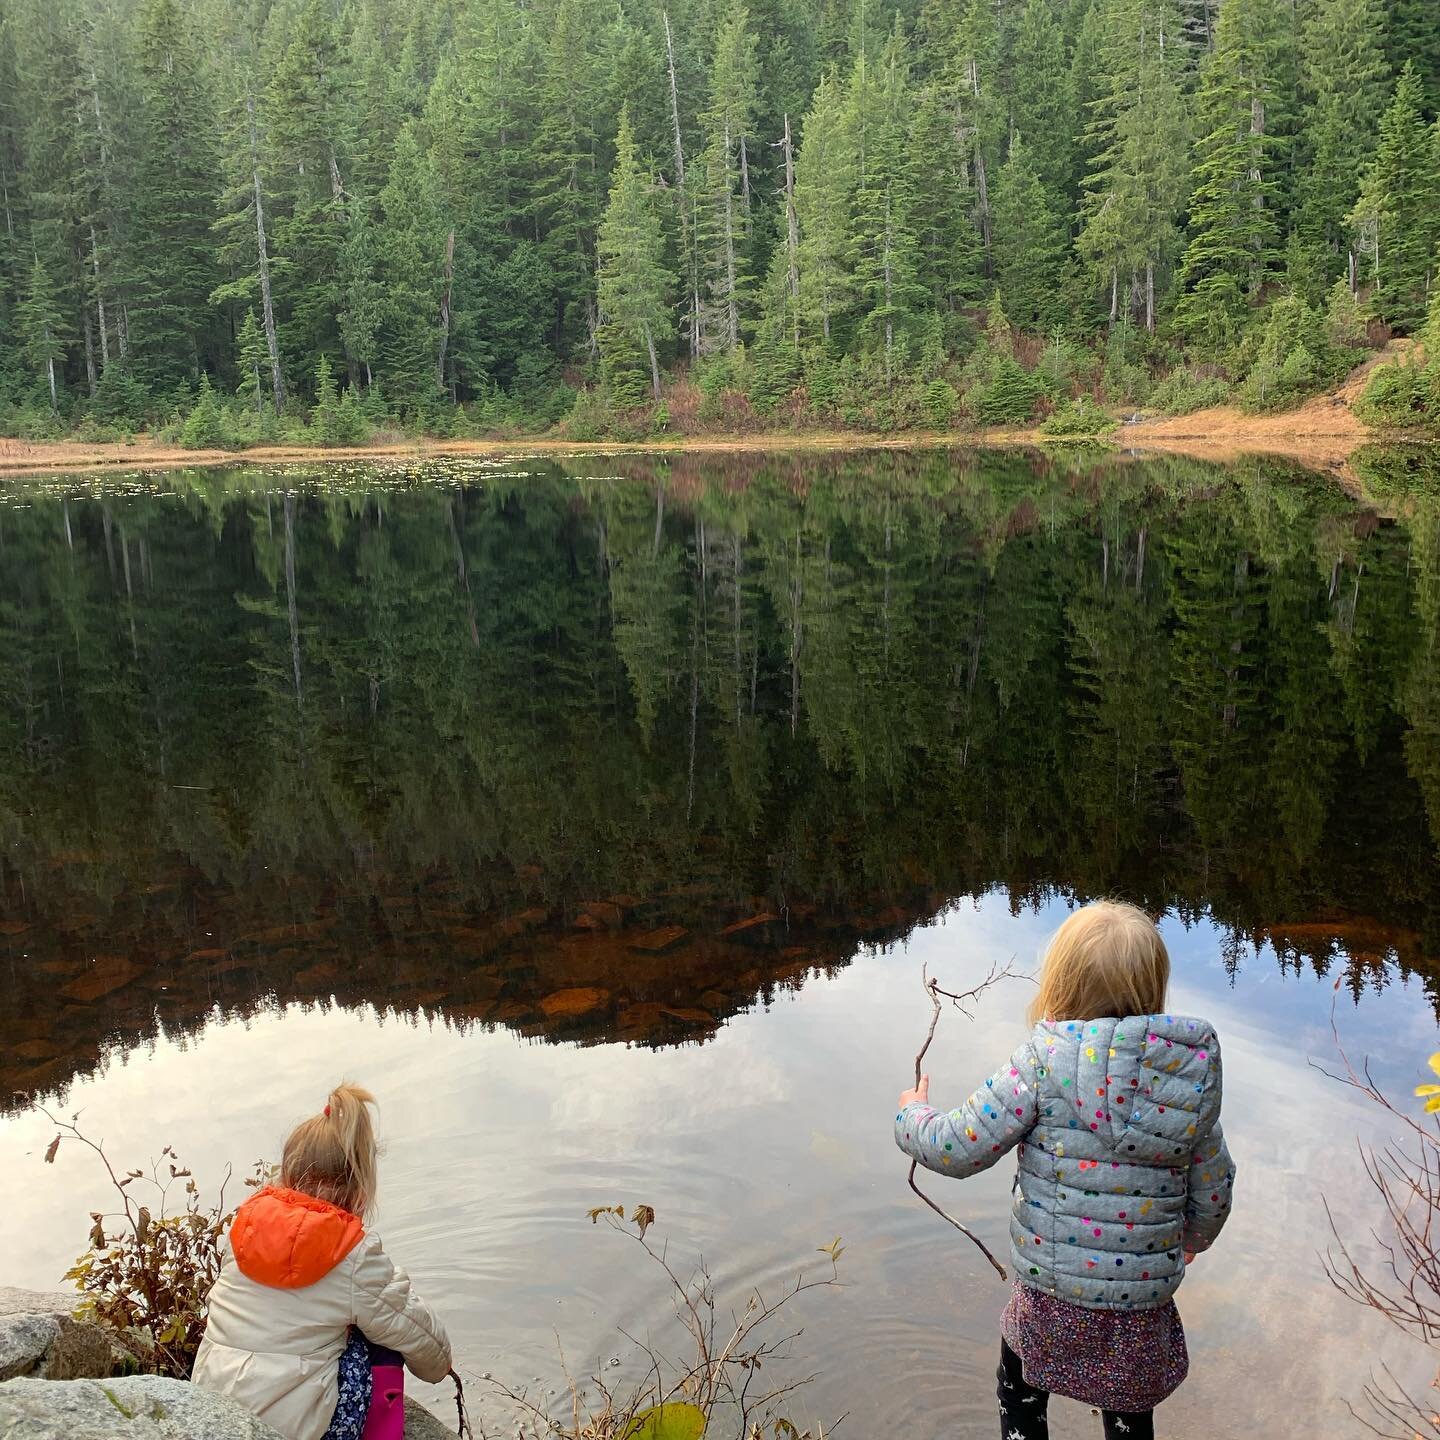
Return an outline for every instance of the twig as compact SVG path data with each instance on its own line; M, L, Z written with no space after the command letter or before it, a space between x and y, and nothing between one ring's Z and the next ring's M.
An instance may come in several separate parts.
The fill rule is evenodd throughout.
M455 1369L451 1367L447 1376L455 1383L455 1400L457 1408L457 1435L463 1440L475 1440L475 1433L469 1419L464 1397L463 1382Z
M915 1085L920 1085L923 1060L934 1038L942 1010L941 997L945 997L968 1018L970 1013L966 1007L993 985L1013 975L1013 957L999 970L993 963L987 977L973 989L958 993L942 990L936 981L928 976L928 966L922 966L922 984L932 1006L932 1016L925 1039L915 1058ZM907 1179L908 1186L921 1201L973 1243L981 1252L1003 1281L1008 1279L1006 1270L981 1239L966 1226L949 1214L919 1188L916 1182L917 1160L912 1159Z

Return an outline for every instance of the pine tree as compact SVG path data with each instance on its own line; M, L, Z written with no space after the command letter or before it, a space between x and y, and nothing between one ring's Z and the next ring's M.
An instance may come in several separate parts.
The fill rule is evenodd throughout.
M24 295L15 311L16 326L27 363L46 381L52 413L58 414L58 394L57 363L63 359L67 329L57 299L56 290L47 268L37 255L33 261Z
M749 14L742 0L732 0L717 31L706 109L700 118L707 139L700 161L703 187L697 237L706 281L706 296L701 309L701 352L730 351L741 342L742 316L750 283L749 259L751 230L748 154L754 112L757 38L749 29Z
M1074 165L1075 116L1072 108L1071 83L1063 30L1054 13L1053 0L1027 0L1016 31L1011 64L1013 78L1009 107L1009 128L1031 141L1030 161L1056 212L1064 217L1070 214Z
M373 366L377 356L377 339L385 313L386 299L377 272L375 229L364 202L355 202L350 208L346 239L339 255L339 329L346 353L357 367L363 368L367 385L373 380ZM352 386L359 376L352 374Z
M1440 145L1423 118L1423 84L1414 64L1407 62L1397 81L1393 97L1381 121L1378 146L1363 181L1360 196L1350 218L1366 261L1367 275L1375 284L1374 303L1377 314L1403 330L1423 323L1440 235L1440 180L1437 176Z
M1156 292L1179 246L1178 223L1188 179L1187 154L1188 126L1179 80L1184 51L1177 41L1180 20L1171 0L1109 0L1101 30L1091 37L1108 85L1093 106L1094 116L1084 141L1091 158L1082 210L1084 223L1076 244L1107 300L1111 324L1126 315L1142 314L1147 328L1154 330L1157 311Z
M378 345L386 394L405 405L423 408L439 397L445 379L440 372L441 317L446 291L447 228L434 169L420 145L415 122L409 122L398 137L387 183L379 197L380 216L378 257L385 304Z
M1353 285L1357 271L1347 218L1358 194L1365 165L1373 154L1387 95L1387 66L1380 46L1384 31L1383 0L1320 0L1304 32L1304 161L1299 192L1298 232L1305 244L1320 257L1322 272L1327 279L1344 268Z
M1283 67L1276 58L1281 42L1278 13L1269 0L1233 0L1221 10L1216 33L1216 47L1205 63L1198 100L1200 139L1197 144L1194 187L1190 200L1190 233L1180 277L1184 293L1176 307L1177 318L1189 336L1213 354L1233 341L1244 311L1260 291L1278 261L1284 148L1276 123L1282 97Z
M1053 197L1042 181L1030 147L1019 132L1011 137L1010 154L999 175L995 189L994 210L994 248L995 278L1011 315L1023 329L1047 329L1064 311L1060 287L1064 269L1066 245L1062 219Z
M662 234L650 199L648 181L638 162L628 109L622 108L609 200L599 228L598 245L599 340L603 370L613 401L622 407L635 404L644 392L644 377L648 371L653 396L658 402L662 389L657 348L671 334L672 324L666 293L671 279L664 265Z
M799 307L803 344L830 344L833 327L846 310L850 297L849 239L851 194L854 181L855 159L852 139L845 121L845 102L842 88L832 75L821 79L803 124L801 148L796 159L795 198L799 229Z
M962 147L953 119L953 109L937 80L928 80L913 106L908 145L911 157L923 157L924 170L916 176L911 213L918 246L918 277L939 312L952 314L965 304L975 301L984 291L982 245L974 220L975 203L969 152Z
M535 173L532 211L539 225L541 248L554 277L555 309L552 345L561 356L580 348L592 355L595 336L594 253L596 223L603 205L603 180L597 163L600 123L598 108L604 91L593 48L598 39L581 0L560 0L550 19L536 98L539 116L529 161Z
M852 209L853 277L859 305L860 334L882 348L887 384L892 382L907 353L904 343L928 299L918 279L918 247L911 219L914 191L906 125L909 104L907 43L898 17L882 57L875 112L868 117L867 143Z
M237 392L254 404L258 419L263 423L268 380L269 357L264 335L252 308L248 308L237 338L237 368L241 377Z
M289 7L271 10L266 43L274 59L263 103L273 242L279 260L275 274L276 302L282 314L287 341L307 357L343 350L337 326L339 255L346 229L346 176L351 145L350 91L334 15L327 0L301 0L297 13Z
M137 366L152 383L161 384L200 371L202 338L210 328L209 297L217 282L212 227L217 207L216 158L212 144L214 118L208 106L208 87L199 43L178 0L146 0L138 15L140 99L139 162L131 199L129 317Z
M1421 89L1423 113L1430 119L1440 118L1440 29L1433 0L1388 0L1387 54L1391 70L1397 74L1407 63L1414 64Z

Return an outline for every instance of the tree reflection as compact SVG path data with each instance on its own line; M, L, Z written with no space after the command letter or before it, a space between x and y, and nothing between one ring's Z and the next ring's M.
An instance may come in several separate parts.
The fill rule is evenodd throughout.
M375 1005L556 1037L657 1043L704 1036L733 1011L996 886L1018 906L1114 891L1185 916L1210 911L1227 930L1232 964L1269 940L1286 968L1346 968L1356 994L1397 968L1433 976L1440 951L1440 499L1411 489L1391 520L1286 465L883 453L840 457L605 462L612 470L527 462L527 474L423 485L196 470L97 499L33 497L0 513L0 932L9 964L0 1027L4 1092L47 1090L95 1063L103 1043L196 1024L211 1010L293 1000Z

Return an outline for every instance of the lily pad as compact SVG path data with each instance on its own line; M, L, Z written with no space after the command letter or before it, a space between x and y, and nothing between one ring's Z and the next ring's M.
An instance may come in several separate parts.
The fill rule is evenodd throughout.
M705 1430L706 1416L697 1406L681 1402L670 1402L649 1409L636 1416L622 1433L620 1440L700 1440Z

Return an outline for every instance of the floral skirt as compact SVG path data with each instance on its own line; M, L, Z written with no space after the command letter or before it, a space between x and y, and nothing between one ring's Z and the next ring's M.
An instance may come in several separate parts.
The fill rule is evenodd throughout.
M1023 1379L1031 1386L1106 1410L1129 1413L1150 1411L1175 1391L1188 1374L1188 1353L1181 1319L1173 1301L1153 1309L1128 1311L1079 1307L1017 1282L1001 1320L1002 1337L1023 1362Z
M372 1397L372 1363L369 1345L360 1330L352 1327L347 1345L340 1358L338 1373L339 1396L336 1408L323 1440L360 1440L367 1419Z

